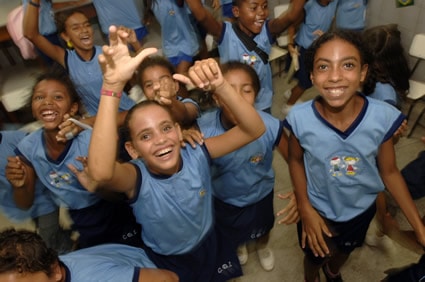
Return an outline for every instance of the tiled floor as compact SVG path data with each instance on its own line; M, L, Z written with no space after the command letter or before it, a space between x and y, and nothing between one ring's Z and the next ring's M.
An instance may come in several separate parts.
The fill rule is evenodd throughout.
M298 246L295 226L284 226L276 225L272 231L270 245L274 252L276 261L274 270L267 272L263 271L260 265L253 246L249 245L249 258L247 263L244 267L244 276L235 280L240 282L263 281L274 282L291 281L303 281L302 266L302 252ZM342 271L343 276L345 281L378 281L385 276L384 271L387 269L404 265L418 260L418 255L403 248L391 241L386 240L380 247L363 246L354 252ZM418 138L425 135L425 129L419 125L410 138L403 137L396 146L397 162L400 168L414 158L420 150L424 150L425 146ZM274 168L276 172L276 179L275 194L281 193L292 190L287 165L277 153L274 162ZM283 92L290 87L285 81L285 77L274 77L275 94L272 112L276 117L281 118L280 109L283 103ZM147 45L159 47L160 36L156 33L150 33ZM287 204L275 197L275 211L279 210ZM12 224L0 215L0 230ZM30 222L25 222L21 224L14 224L20 228L34 228ZM303 98L308 99L315 96L314 89L307 92ZM373 223L369 234L373 234L374 226ZM323 276L321 281L325 281Z

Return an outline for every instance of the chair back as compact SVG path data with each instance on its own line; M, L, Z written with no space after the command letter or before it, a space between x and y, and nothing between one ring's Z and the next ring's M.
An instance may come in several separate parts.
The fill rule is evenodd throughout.
M419 34L416 34L414 37L409 50L409 55L421 59L425 59L425 34L423 33Z

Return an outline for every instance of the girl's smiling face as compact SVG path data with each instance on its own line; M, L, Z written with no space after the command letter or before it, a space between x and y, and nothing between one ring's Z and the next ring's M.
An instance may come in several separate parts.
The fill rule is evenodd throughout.
M339 38L335 38L321 45L317 50L314 56L313 67L310 77L313 83L319 91L325 102L331 107L336 108L340 108L346 105L357 92L365 78L368 66L362 63L359 51L355 46L346 41Z
M179 171L180 167L180 141L182 138L180 127L173 121L169 112L159 105L151 104L137 109L133 112L128 124L130 131L131 141L127 141L125 145L128 152L133 159L141 158L145 161L148 168L152 173L163 175L171 175Z
M78 110L78 103L72 102L66 86L59 81L50 79L45 80L41 80L34 88L31 100L31 104L33 116L38 120L42 122L45 130L57 130L59 125L63 122L63 118L65 114L74 115Z

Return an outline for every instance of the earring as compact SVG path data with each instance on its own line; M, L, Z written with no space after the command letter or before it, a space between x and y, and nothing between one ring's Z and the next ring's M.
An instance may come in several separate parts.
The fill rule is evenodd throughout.
M73 45L71 41L67 41L66 44L69 49L73 49Z

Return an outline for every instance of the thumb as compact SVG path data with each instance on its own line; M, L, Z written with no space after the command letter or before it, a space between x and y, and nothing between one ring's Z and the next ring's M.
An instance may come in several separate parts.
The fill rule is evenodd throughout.
M157 52L157 48L156 48L150 47L152 48L146 48L144 49L135 56L137 64L139 64L147 57L151 55L156 53Z

